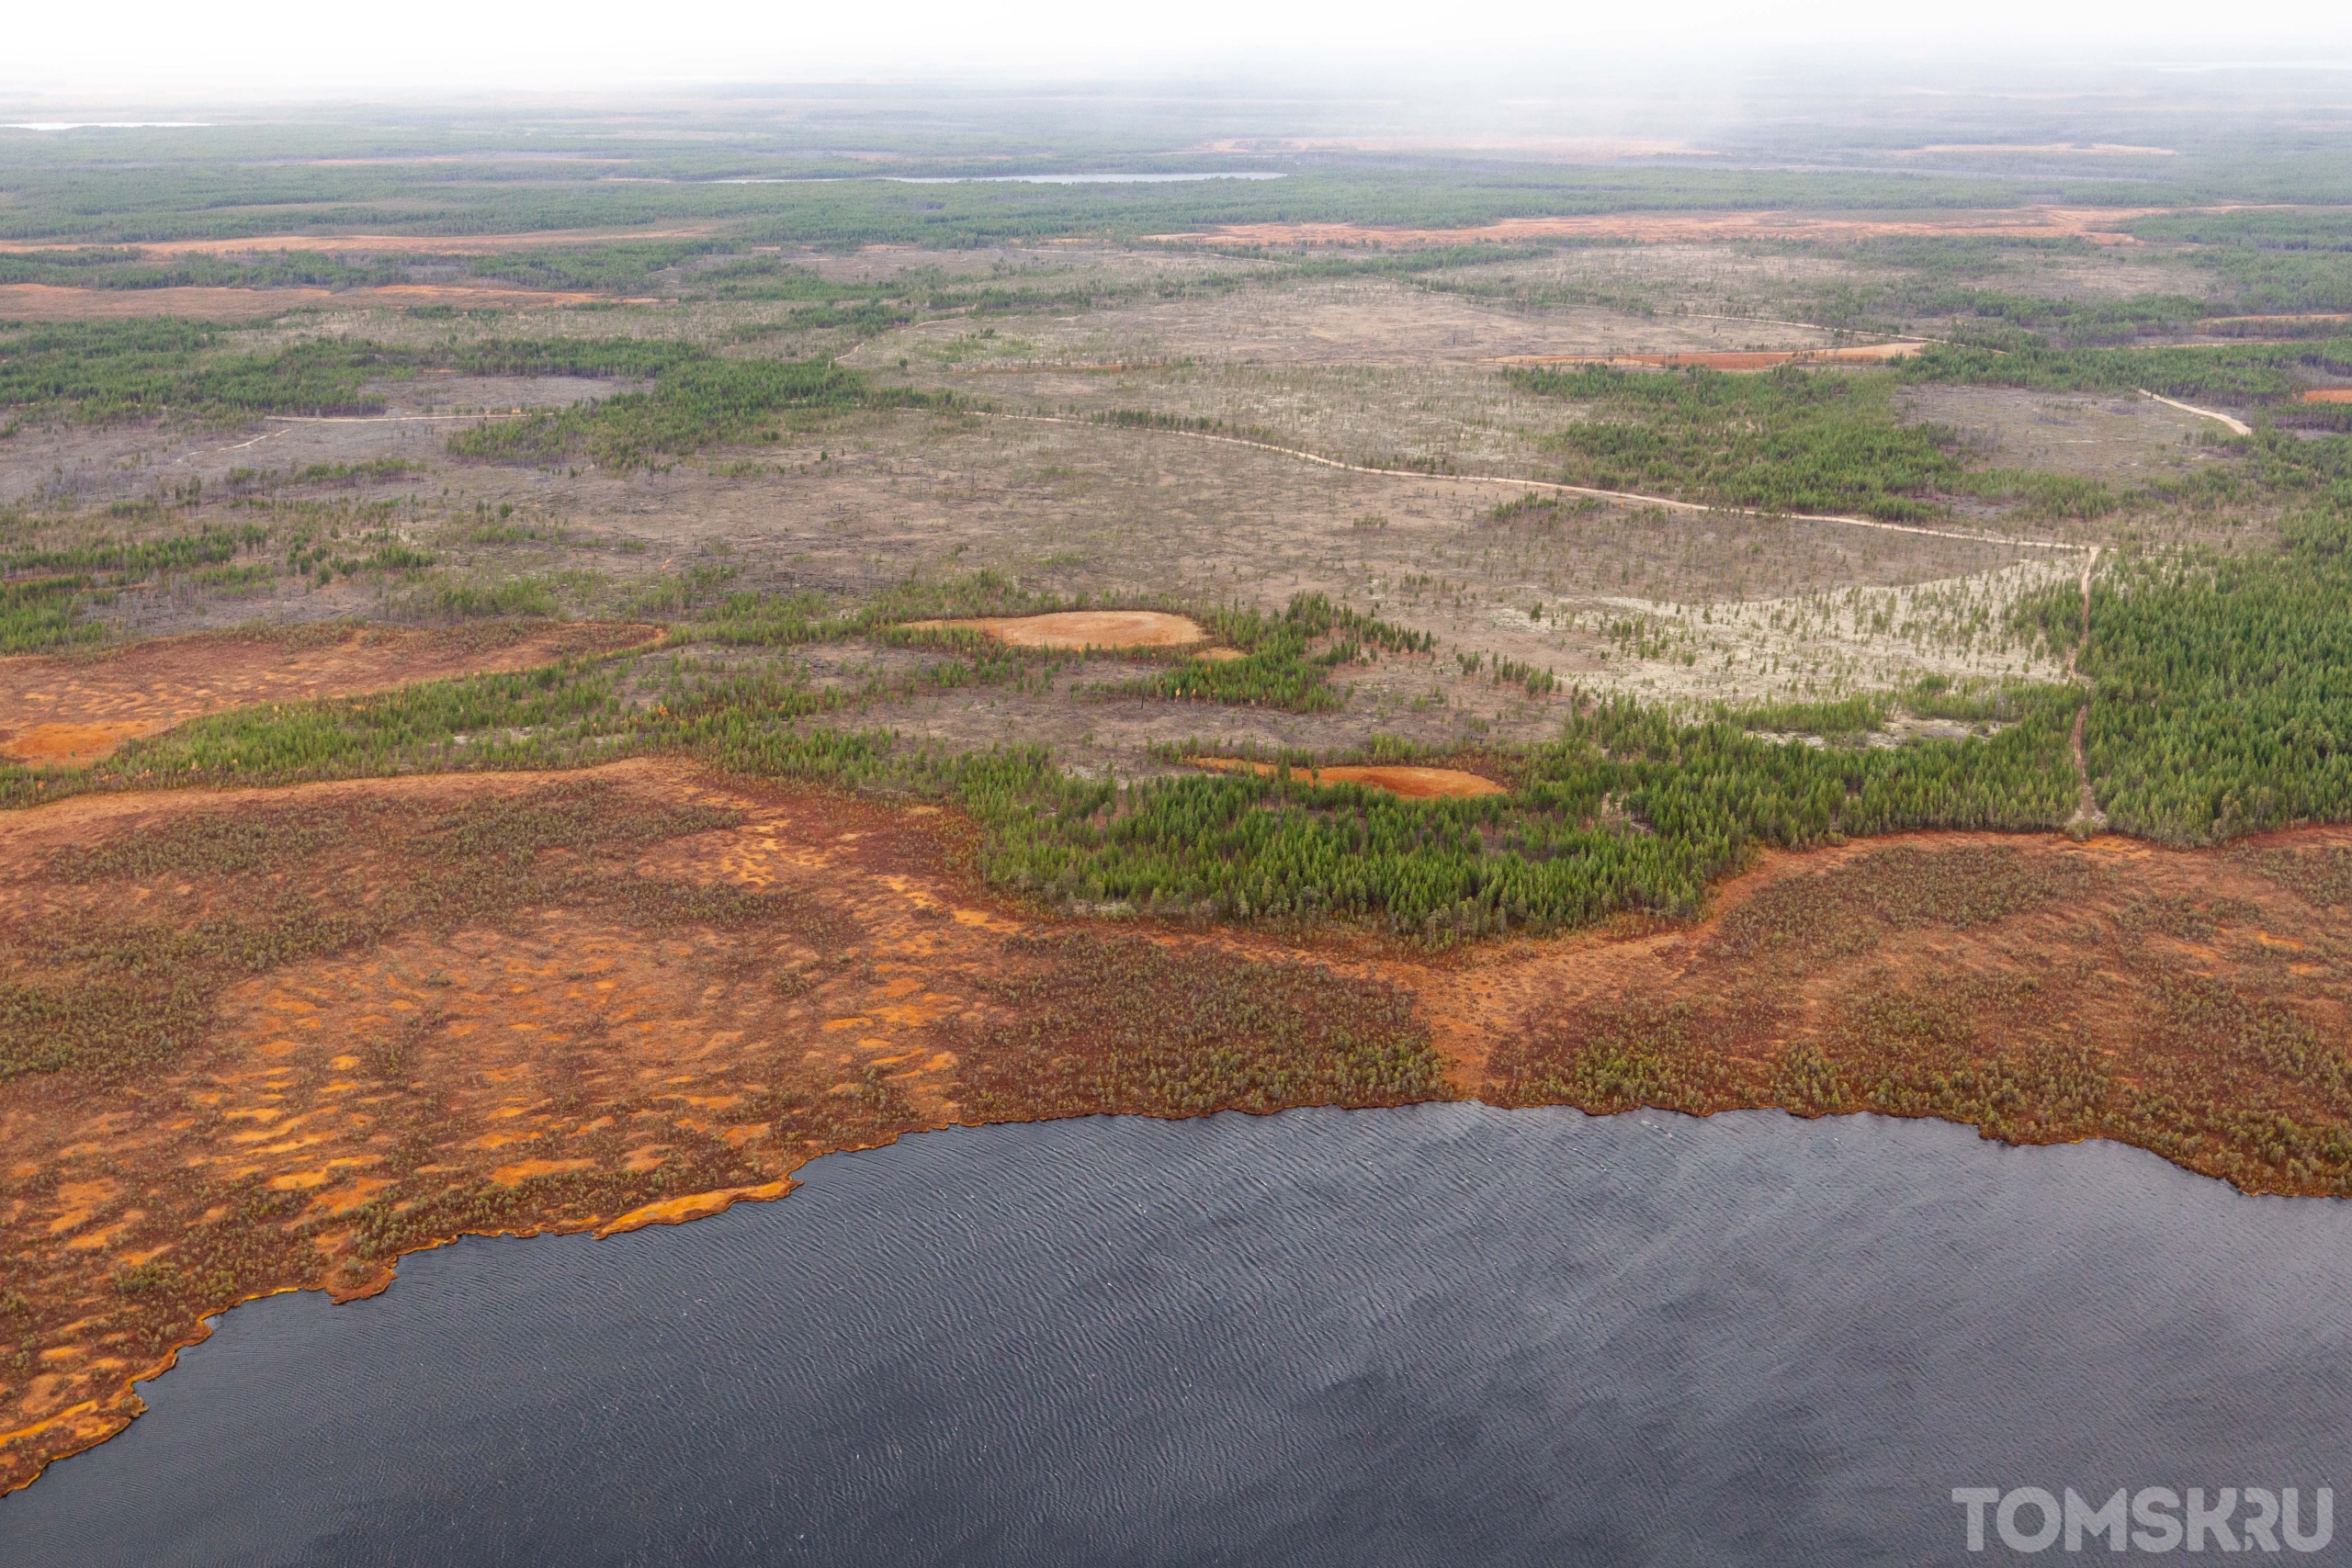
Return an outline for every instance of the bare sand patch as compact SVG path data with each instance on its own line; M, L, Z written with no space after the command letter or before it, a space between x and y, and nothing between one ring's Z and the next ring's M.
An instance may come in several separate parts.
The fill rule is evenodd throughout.
M1292 776L1317 784L1360 784L1408 798L1462 797L1508 794L1507 786L1481 775L1459 770L1426 766L1385 764L1381 765L1346 765L1291 769ZM1278 764L1239 759L1195 757L1185 759L1192 765L1216 772L1247 772L1267 778L1280 772Z
M968 629L981 631L1012 647L1067 649L1182 647L1205 641L1209 633L1189 616L1149 611L1084 611L1054 613L1023 617L983 617L933 620L908 623L914 629Z
M468 309L528 309L588 303L603 297L588 293L430 285L399 285L336 290L312 288L252 288L192 287L150 289L94 289L32 284L0 285L0 321L58 321L170 316L211 320L247 320L300 309L353 310L447 305Z
M108 755L123 743L152 731L150 721L133 719L109 722L87 723L56 722L33 725L0 741L0 753L23 761L72 764L92 761Z
M540 623L465 627L436 631L328 626L303 633L205 635L153 640L94 657L33 655L0 659L0 755L26 763L81 765L98 761L129 741L215 712L262 703L360 694L450 676L533 668L570 657L641 646L661 637L659 627L598 623Z
M2338 403L2352 402L2352 387L2311 389L2302 394L2301 400L2313 403Z

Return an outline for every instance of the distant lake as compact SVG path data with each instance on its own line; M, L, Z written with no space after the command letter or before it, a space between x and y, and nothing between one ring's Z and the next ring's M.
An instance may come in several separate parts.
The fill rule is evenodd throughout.
M2010 1150L1945 1124L1739 1113L1706 1120L1446 1106L1162 1122L1114 1118L937 1133L813 1163L790 1199L614 1239L472 1240L406 1259L390 1293L346 1308L288 1295L238 1308L172 1373L142 1388L153 1409L126 1434L0 1503L0 1563L30 1564L1329 1564L1983 1562L1965 1551L1954 1486L2075 1488L2095 1505L2117 1487L2300 1487L2308 1527L2317 1485L2352 1486L2352 1208L2328 1201L2252 1199L2115 1145Z
M211 122L163 121L159 122L81 122L42 121L39 122L16 122L0 125L0 129L43 132L57 132L88 129L211 129Z
M841 183L863 179L877 179L892 183L932 185L967 183L1020 183L1047 185L1131 184L1179 183L1215 180L1272 180L1288 177L1281 172L1210 172L1182 173L1021 175L988 176L904 176L873 175L821 177L739 177L717 179L707 183L724 185Z

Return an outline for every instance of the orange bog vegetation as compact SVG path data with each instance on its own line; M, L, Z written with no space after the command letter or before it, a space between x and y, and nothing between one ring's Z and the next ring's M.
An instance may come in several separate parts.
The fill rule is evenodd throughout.
M117 651L0 658L0 755L23 762L85 764L109 754L124 742L216 712L265 703L359 694L451 676L528 669L579 656L642 646L662 637L656 626L592 623L503 623L433 631L334 625L254 634L209 634L142 642Z

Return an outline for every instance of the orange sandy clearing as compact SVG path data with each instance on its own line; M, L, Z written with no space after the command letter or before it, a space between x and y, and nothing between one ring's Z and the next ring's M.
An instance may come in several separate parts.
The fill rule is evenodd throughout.
M158 732L207 714L261 703L351 695L453 676L534 668L573 656L614 651L659 639L660 628L635 625L540 623L433 631L326 626L301 633L254 636L210 634L151 641L92 657L28 656L0 658L0 755L25 762L78 765L100 760L128 740Z
M699 239L718 232L715 223L654 229L613 231L554 231L497 235L276 235L238 239L121 243L120 246L149 256L300 252L343 254L490 254L548 245L599 243L636 240ZM0 254L35 254L88 249L86 243L0 242Z
M1488 362L1517 366L1598 364L1622 367L1702 367L1724 371L1748 371L1773 368L1784 364L1826 361L1883 361L1916 355L1927 348L1924 343L1905 342L1813 350L1649 353L1578 355L1508 355Z
M59 321L171 315L209 320L242 320L303 309L349 310L442 305L482 309L523 309L587 303L603 298L595 294L429 285L401 285L334 290L311 288L252 288L189 287L150 289L88 289L31 284L0 285L0 321Z
M2310 389L2303 393L2301 400L2308 402L2325 403L2352 402L2352 388L2327 388Z
M1945 1115L2018 1144L2120 1137L2255 1191L2352 1191L2339 1137L2352 1118L2331 1044L2352 1030L2352 986L2339 959L2352 921L2352 829L2298 830L2209 852L2019 835L1918 834L1770 856L1719 889L1710 917L1429 952L1344 930L1309 938L1069 919L981 892L968 881L973 830L952 814L712 777L681 762L643 760L571 773L425 776L263 790L85 796L0 817L0 981L49 999L0 1019L0 1493L122 1428L142 1407L134 1391L236 1298L305 1287L348 1299L385 1288L399 1256L459 1234L616 1233L783 1195L807 1159L929 1127L1108 1112L1162 1114L1472 1095L1493 1103ZM184 1026L107 1007L74 955L183 941L209 932L175 984L202 995ZM235 933L266 925L281 957L256 973ZM49 1007L75 1024L71 1038L24 1026ZM168 1049L120 1055L159 1027L175 1032ZM74 1066L76 1049L122 1064L114 1073ZM1404 1063L1418 1089L1381 1088Z
M2079 238L2103 244L2131 244L2138 242L2114 226L2173 209L2035 208L1956 211L1911 217L1866 218L1780 211L1725 213L1643 213L1510 219L1477 227L1456 229L1401 229L1332 222L1232 224L1201 231L1149 236L1151 240L1237 245L1448 245L1487 241L1508 243L1562 238L1611 238L1652 243L1701 243L1756 239L1839 242L1888 237Z
M1142 611L1086 611L1056 613L1023 617L984 617L907 622L912 629L967 629L982 631L1013 647L1062 649L1182 647L1206 641L1207 632L1189 617L1167 613Z
M1293 769L1293 775L1311 783L1336 784L1357 783L1408 798L1490 795L1509 793L1505 785L1480 775L1453 769L1403 765L1341 765L1313 769ZM1274 776L1279 770L1277 764L1241 759L1186 758L1190 765L1218 772L1250 772L1263 777Z

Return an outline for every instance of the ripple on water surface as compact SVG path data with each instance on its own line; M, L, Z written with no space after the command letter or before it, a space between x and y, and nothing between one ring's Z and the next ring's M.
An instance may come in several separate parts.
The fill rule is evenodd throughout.
M790 1200L613 1240L471 1241L409 1259L389 1295L343 1309L299 1295L243 1307L147 1393L153 1413L0 1506L0 1561L30 1563L1384 1563L1963 1560L1956 1486L2278 1486L2345 1482L2352 1321L2352 1213L2334 1203L2248 1198L2111 1145L2014 1151L1941 1124L1736 1113L1707 1121L1431 1106L1170 1123L1105 1119L933 1134L813 1164Z

